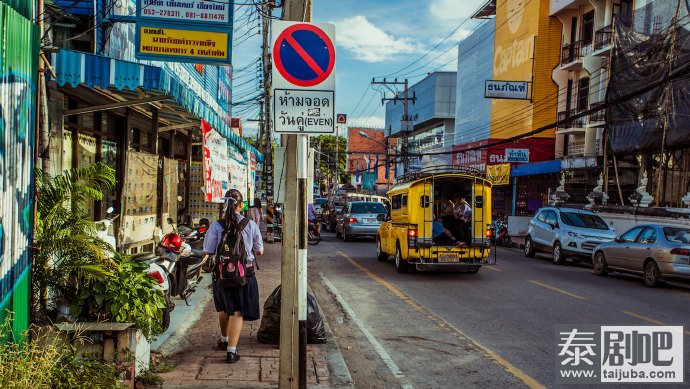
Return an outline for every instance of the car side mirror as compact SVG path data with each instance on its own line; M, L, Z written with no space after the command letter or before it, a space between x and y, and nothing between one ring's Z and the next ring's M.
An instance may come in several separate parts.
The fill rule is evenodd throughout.
M559 224L556 222L554 223L552 223L551 226L552 230L556 230L554 229L559 228Z
M613 240L618 243L619 243L623 242L623 238L622 240L621 236L616 236Z

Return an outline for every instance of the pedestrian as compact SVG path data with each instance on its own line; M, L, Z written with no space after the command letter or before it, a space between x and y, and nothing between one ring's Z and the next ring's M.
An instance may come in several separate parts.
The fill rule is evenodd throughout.
M255 197L252 206L249 208L248 213L248 217L258 225L260 226L260 224L263 218L262 205L261 199Z
M217 343L220 350L227 350L226 363L236 363L240 358L237 346L244 321L254 321L260 318L258 283L254 275L255 255L263 255L263 243L259 227L252 219L241 232L247 254L246 271L247 282L245 286L237 288L223 288L218 286L212 281L214 304L218 314L221 336ZM209 228L204 241L204 250L207 255L215 255L217 248L221 242L226 231L234 231L243 217L239 212L243 206L243 198L239 190L233 189L226 193L223 217L221 221L214 221Z

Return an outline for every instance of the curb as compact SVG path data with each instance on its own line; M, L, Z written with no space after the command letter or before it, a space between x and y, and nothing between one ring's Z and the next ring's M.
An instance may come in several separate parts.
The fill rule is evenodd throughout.
M185 347L189 345L188 339L188 334L191 329L201 317L205 308L212 300L212 293L209 292L187 316L181 325L156 349L152 349L151 351L166 356L173 354L181 350Z

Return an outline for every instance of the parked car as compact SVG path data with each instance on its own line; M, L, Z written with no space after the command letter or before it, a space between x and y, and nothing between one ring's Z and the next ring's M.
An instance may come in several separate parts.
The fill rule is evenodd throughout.
M596 213L586 210L570 208L546 207L540 209L536 215L530 220L524 247L524 256L533 257L537 251L551 252L554 264L564 264L568 257L589 259L595 247L602 243L609 242L615 238L614 230Z
M342 205L334 205L327 208L323 211L321 220L324 227L326 227L329 231L334 232L336 231L337 217L341 212L344 206Z
M667 279L681 279L690 280L690 227L654 224L636 226L619 236L615 237L613 241L601 244L595 248L593 256L594 271L598 275L606 275L610 270L643 275L646 286L653 287Z
M342 237L343 241L347 241L352 238L361 237L376 237L381 222L379 216L386 217L387 211L382 203L369 201L354 201L346 204L337 220L336 231L336 238Z

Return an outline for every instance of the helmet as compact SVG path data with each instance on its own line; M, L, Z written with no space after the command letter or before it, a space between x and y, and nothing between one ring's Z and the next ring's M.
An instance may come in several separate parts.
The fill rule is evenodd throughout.
M160 245L165 248L179 255L182 243L182 239L178 234L174 233L168 233L162 238Z

